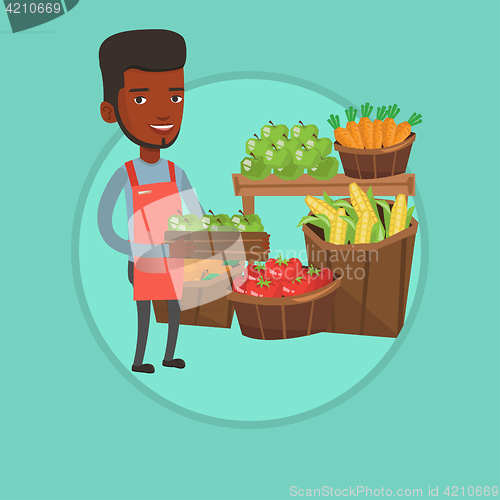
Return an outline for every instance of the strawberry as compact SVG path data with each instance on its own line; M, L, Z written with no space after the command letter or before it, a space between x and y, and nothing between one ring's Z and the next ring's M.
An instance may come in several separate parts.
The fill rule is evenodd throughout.
M262 263L258 262L246 267L244 271L244 274L245 280L253 280L257 281L260 277L265 277L265 268L266 268L265 264L260 264Z
M248 283L243 276L237 276L233 281L233 291L244 294L246 294Z
M258 297L282 297L282 288L281 284L276 283L269 280L265 280L261 276L257 281L253 280L248 282L247 289L247 295Z
M283 285L283 296L291 296L303 294L309 292L313 290L313 283L305 276L298 276L293 280Z
M271 279L278 282L289 282L296 278L300 273L302 268L302 264L299 259L295 258L287 259L283 259L281 255L276 259L269 259L266 263L266 279Z

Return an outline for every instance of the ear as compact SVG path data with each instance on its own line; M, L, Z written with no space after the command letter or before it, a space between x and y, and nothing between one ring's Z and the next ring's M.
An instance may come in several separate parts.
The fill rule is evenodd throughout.
M101 103L100 108L101 116L104 121L108 123L113 123L117 122L113 105L105 101Z

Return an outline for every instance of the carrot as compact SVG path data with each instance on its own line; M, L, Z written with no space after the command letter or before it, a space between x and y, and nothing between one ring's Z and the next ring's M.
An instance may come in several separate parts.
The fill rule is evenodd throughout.
M383 123L382 121L386 116L388 112L385 106L381 107L383 108L377 107L377 118L373 122L373 148L377 149L382 147L383 138L382 131L382 127Z
M354 140L356 145L354 147L361 149L364 149L363 141L361 135L358 125L355 121L357 110L350 106L349 110L345 110L348 122L347 123L346 128L349 133Z
M404 141L410 135L411 131L411 127L416 125L422 122L422 114L417 115L415 111L411 116L408 121L398 124L396 130L394 139L393 144L398 144Z
M338 115L334 116L333 113L327 121L334 129L334 135L336 140L342 145L347 147L356 148L356 143L348 131L344 128L340 127L340 119Z
M389 111L387 116L383 123L382 129L383 141L383 147L387 147L394 144L394 138L396 130L396 124L394 119L400 111L400 110L395 103L393 106L389 106Z
M373 123L369 117L373 109L367 101L366 105L361 105L362 116L359 120L358 126L360 131L364 147L367 149L373 149Z

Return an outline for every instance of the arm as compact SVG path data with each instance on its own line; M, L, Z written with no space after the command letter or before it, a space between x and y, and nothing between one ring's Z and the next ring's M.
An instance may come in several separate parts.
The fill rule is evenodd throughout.
M189 181L186 174L183 170L176 166L176 178L178 179L177 184L179 191L186 206L190 214L195 214L201 219L206 212L203 209L196 194Z
M112 221L113 212L120 194L125 186L128 178L125 170L120 168L115 173L111 178L103 192L98 209L98 225L100 233L104 240L110 247L119 252L130 256L133 255L148 257L169 257L168 245L157 245L152 249L151 245L134 243L132 244L118 235L113 228Z
M120 237L115 231L112 224L112 218L114 209L119 196L125 185L127 180L127 173L122 169L118 169L111 178L103 192L98 209L98 225L100 233L106 243L115 250L123 254L132 255L130 242Z

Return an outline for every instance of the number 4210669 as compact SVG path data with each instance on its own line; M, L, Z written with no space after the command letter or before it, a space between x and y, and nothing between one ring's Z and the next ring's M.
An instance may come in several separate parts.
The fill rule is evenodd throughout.
M28 3L9 3L7 7L6 6L6 11L11 14L29 14L27 13L36 14L34 13L42 14L46 13L49 14L53 13L58 14L61 10L61 3Z
M448 486L444 491L444 495L451 497L463 496L483 496L487 497L491 495L494 497L498 496L499 491L498 486L491 487L487 486L483 487L479 486L478 487L470 486L467 488L463 486L462 487L452 486L453 487Z

